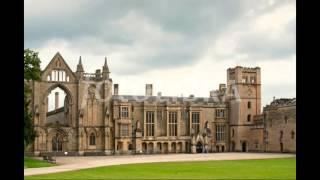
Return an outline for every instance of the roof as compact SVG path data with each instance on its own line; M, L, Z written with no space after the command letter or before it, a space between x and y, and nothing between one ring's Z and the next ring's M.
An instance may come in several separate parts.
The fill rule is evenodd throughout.
M212 103L219 104L224 102L220 101L218 100L220 99L215 99L211 97L210 98L202 97L184 97L166 96L144 96L126 95L114 95L113 98L113 100L127 101L136 102L142 102L146 101L151 102L158 102L156 101L165 102L171 102L169 103L177 102L182 103L186 102L199 103Z

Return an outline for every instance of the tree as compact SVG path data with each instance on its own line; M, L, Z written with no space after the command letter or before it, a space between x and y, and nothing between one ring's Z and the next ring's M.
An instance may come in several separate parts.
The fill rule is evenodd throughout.
M41 72L40 65L41 62L38 56L38 53L33 51L29 49L25 49L24 52L24 143L26 148L30 143L32 143L36 137L36 133L33 126L32 113L29 109L29 106L31 102L30 97L32 91L30 87L30 82L34 80L40 80L40 76Z

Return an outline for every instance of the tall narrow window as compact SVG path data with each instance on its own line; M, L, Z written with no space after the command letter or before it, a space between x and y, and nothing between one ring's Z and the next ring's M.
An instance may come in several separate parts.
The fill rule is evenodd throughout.
M225 141L225 125L216 125L216 141Z
M90 136L90 140L89 144L91 145L95 145L96 144L95 140L95 136L94 133L91 133Z
M121 135L122 137L126 137L129 136L129 125L127 124L122 124L120 128L121 128Z
M251 121L251 117L250 113L247 117L247 121L250 122Z
M281 129L280 134L280 142L282 140L283 136L283 131Z
M62 71L62 81L65 81L65 71Z
M169 136L177 136L177 112L169 112Z
M192 129L193 129L195 134L198 134L199 133L200 125L200 112L192 112Z
M154 136L154 112L152 111L147 111L146 114L146 136Z
M295 135L295 132L293 131L291 131L291 139L294 139Z
M129 116L128 111L128 107L121 107L121 117L124 118L128 118Z
M61 74L62 76L62 72L59 70L57 71L58 75L57 81L61 81L61 76L62 78Z
M249 100L248 105L248 109L252 108L251 107L251 102Z

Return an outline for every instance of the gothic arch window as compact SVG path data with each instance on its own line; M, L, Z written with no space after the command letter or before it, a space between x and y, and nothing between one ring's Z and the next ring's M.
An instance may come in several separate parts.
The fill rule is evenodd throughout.
M56 87L51 90L49 88L48 92L49 91L47 96L46 98L48 99L47 104L47 112L48 112L64 107L68 106L69 102L68 96L66 95L68 95L66 90L58 86L59 87ZM67 102L67 103L64 102L68 101ZM61 122L63 121L62 119Z
M250 108L251 110L251 102L249 101L247 106L249 110Z
M281 129L280 134L280 140L282 140L283 136L283 131Z
M96 145L96 142L95 139L96 141L94 133L91 133L90 136L90 140L89 145Z
M234 137L234 129L232 129L232 137Z

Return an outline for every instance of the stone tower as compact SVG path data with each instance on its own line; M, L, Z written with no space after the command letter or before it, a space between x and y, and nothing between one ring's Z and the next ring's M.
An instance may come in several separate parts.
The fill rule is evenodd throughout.
M230 109L230 151L249 151L251 145L248 143L251 138L255 138L250 136L250 129L253 124L253 116L260 114L261 110L261 73L259 67L253 68L248 68L238 66L234 68L229 68L227 71L227 89L229 101Z

